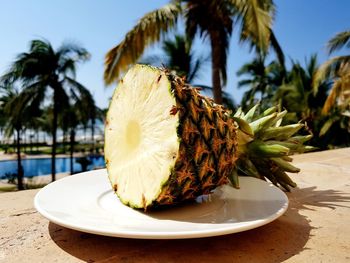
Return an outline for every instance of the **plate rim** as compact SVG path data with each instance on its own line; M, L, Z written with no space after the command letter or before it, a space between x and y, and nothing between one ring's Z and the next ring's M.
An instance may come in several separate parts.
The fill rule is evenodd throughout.
M114 237L140 239L183 239L219 236L241 232L260 227L270 223L284 214L287 210L289 206L289 200L287 195L280 189L271 183L261 180L262 182L279 190L282 195L285 202L276 213L264 218L247 222L245 222L245 225L238 228L233 226L238 223L220 223L224 226L213 229L201 229L181 231L174 232L162 231L161 232L145 231L140 232L138 231L123 230L111 231L100 231L88 226L80 226L75 223L67 223L59 218L54 216L41 207L39 203L40 196L43 194L44 190L53 187L58 183L62 183L62 180L66 180L74 176L84 176L84 174L90 174L107 172L106 169L100 169L98 170L88 171L68 176L53 182L40 189L36 194L34 198L34 207L40 214L51 222L64 227L82 232L98 235ZM207 223L192 223L195 224L209 224ZM173 222L177 220L169 220Z

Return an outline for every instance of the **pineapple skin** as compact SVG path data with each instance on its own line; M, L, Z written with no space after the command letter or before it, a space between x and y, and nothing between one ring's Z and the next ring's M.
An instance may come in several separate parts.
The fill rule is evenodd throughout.
M219 186L228 183L228 178L232 173L235 167L235 162L237 158L237 131L238 127L233 119L229 117L230 112L220 105L214 103L210 98L200 95L197 89L191 87L180 78L166 72L166 76L171 83L171 90L176 100L176 105L173 106L169 114L174 115L178 114L179 120L179 124L177 128L177 135L180 143L178 153L172 157L176 159L175 165L170 170L170 174L169 178L163 185L159 195L149 207L154 207L179 203L188 200L192 200L203 194L208 194L213 190Z

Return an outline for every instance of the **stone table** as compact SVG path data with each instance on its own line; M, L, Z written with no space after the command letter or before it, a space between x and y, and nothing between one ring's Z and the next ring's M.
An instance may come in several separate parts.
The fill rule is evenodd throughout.
M311 153L295 156L295 164L301 168L301 173L291 176L298 184L298 188L289 193L290 206L284 215L270 224L248 231L224 236L196 239L174 240L143 240L107 237L84 233L68 229L50 222L37 213L33 206L33 199L38 190L31 190L0 194L0 262L155 262L283 262L350 262L350 148Z

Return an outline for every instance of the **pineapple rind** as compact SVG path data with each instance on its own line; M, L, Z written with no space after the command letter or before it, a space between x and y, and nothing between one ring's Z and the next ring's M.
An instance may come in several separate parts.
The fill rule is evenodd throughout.
M162 192L156 201L151 206L167 205L181 202L192 199L204 194L208 194L218 186L228 182L228 177L233 170L236 157L236 127L225 109L221 106L215 104L207 98L200 95L197 90L185 84L183 80L175 76L169 74L167 78L171 79L173 92L177 100L176 110L176 114L179 114L179 125L177 129L178 138L180 143L179 152L174 169L171 174L167 182L163 187ZM210 131L207 138L200 128L210 127Z

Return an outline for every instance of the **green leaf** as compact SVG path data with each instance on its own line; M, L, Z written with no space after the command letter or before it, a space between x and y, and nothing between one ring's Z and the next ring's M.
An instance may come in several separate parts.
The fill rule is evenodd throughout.
M285 161L281 158L271 158L271 160L275 163L282 169L285 171L293 173L297 173L300 172L300 169L290 164L289 162Z
M230 175L229 174L228 178L233 187L238 189L240 188L239 183L239 178L237 172L237 171L235 168Z
M244 114L241 107L239 107L233 116L235 117L242 118L242 117Z
M262 117L269 115L276 112L277 110L277 106L272 106L274 107L271 107L266 110L262 113Z
M274 121L277 116L277 113L274 113L267 116L261 118L251 123L250 124L251 127L255 134L261 132L267 128L271 126L271 125Z
M254 136L254 133L250 126L247 122L242 119L238 117L231 117L238 125L241 131L248 135L252 137Z
M265 132L261 135L262 139L266 140L270 139L279 140L286 140L301 129L301 128L305 126L302 124L290 124L292 125L288 125L280 127L272 127L265 130Z
M251 161L247 158L242 159L242 158L238 160L236 166L237 164L237 169L243 173L245 175L251 176L252 177L259 178L260 180L261 176L259 174L257 169Z
M289 148L283 146L278 144L270 145L263 143L265 142L255 140L248 144L248 148L249 154L258 158L277 157L281 157L289 154Z
M279 167L274 173L275 176L278 181L287 191L290 191L290 188L287 186L295 187L297 186L295 182L293 182L291 178L281 169Z
M326 134L331 127L337 120L336 118L332 118L328 120L327 120L323 126L322 127L319 134L320 137Z
M251 122L254 116L256 110L259 105L260 104L257 104L251 108L242 118L244 120L248 122Z
M311 138L312 140L313 135L308 135L304 136L296 136L292 137L289 139L287 140L290 142L300 143L302 144L310 140Z

